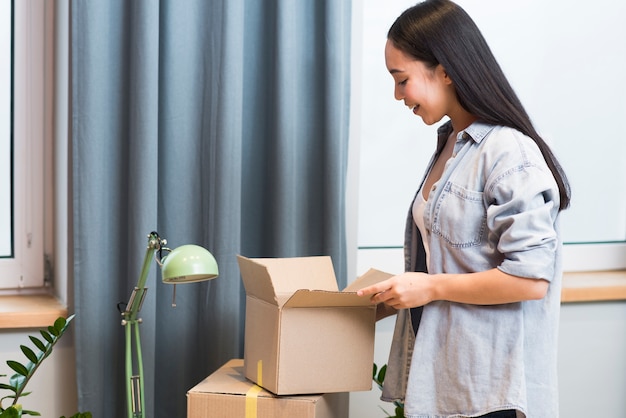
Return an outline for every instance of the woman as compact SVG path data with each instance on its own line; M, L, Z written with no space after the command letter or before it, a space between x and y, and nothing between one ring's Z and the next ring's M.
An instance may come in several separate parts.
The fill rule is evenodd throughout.
M382 399L404 401L406 417L509 417L554 418L558 416L556 359L561 280L561 243L558 225L559 212L569 206L570 196L568 181L554 155L540 137L472 19L459 6L448 0L428 0L405 11L390 28L385 51L386 65L395 82L395 96L428 125L450 118L439 128L437 147L408 214L405 242L405 273L360 291L378 305L379 318L398 313Z

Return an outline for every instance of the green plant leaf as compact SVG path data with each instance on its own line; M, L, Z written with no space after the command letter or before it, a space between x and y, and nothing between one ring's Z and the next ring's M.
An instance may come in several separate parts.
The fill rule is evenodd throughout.
M63 331L65 327L67 322L65 318L64 317L60 317L56 319L54 323L54 328L61 332Z
M0 384L0 389L10 390L15 392L16 391L15 387L7 384L1 383Z
M20 345L20 347L24 355L33 363L37 363L39 359L35 353L29 347L24 345Z
M0 418L19 418L21 415L21 409L22 408L18 409L19 405L15 405L17 406L11 406L5 410L0 414Z
M0 414L0 418L19 418L19 414L12 406L7 409L6 409Z
M11 360L9 360L6 362L8 366L20 375L25 376L27 376L29 372L27 368L22 364L18 362Z
M386 374L387 366L386 364L381 367L379 372L378 375L378 381L382 384L384 381Z
M404 413L404 409L403 406L396 406L395 411L395 418L403 418L405 417Z
M24 415L38 416L42 416L41 415L40 413L36 411L25 410L21 413Z
M44 352L46 351L46 347L44 343L39 339L33 336L29 336L29 338L33 343L40 351Z
M10 379L9 384L15 388L16 388L16 392L20 390L23 387L26 377L22 375L18 374L14 374Z
M59 330L58 330L53 326L48 326L47 330L48 330L49 333L56 337L58 337L60 334Z
M52 344L54 341L53 337L48 332L44 330L40 330L40 332L41 334L48 343Z

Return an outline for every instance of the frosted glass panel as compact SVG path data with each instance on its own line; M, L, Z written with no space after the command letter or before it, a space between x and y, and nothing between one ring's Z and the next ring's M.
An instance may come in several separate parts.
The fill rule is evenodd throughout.
M568 0L535 1L459 0L458 2L476 21L539 131L552 146L569 176L573 191L572 207L563 213L562 224L565 242L603 242L626 241L626 139L621 129L621 122L626 120L626 45L626 26L622 22L626 12L626 3L619 0L598 0L590 7L583 7ZM435 127L427 127L400 102L393 99L393 80L385 69L383 52L388 28L402 11L417 2L405 0L390 2L366 0L362 3L362 40L355 46L362 49L362 63L355 63L352 71L358 71L362 82L360 102L351 105L361 106L360 131L359 247L401 245L405 218L409 204L435 145Z
M11 206L12 202L11 181L12 177L11 168L11 86L11 35L12 31L11 18L11 0L0 0L0 257L12 256L12 226Z

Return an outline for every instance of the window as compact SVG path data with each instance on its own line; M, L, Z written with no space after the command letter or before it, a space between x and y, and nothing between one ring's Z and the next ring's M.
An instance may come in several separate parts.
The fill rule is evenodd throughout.
M618 0L598 0L592 8L575 7L567 0L521 2L517 3L479 0L457 0L476 21L539 131L552 146L568 174L573 190L572 207L563 213L561 225L565 242L565 270L626 269L626 142L621 138L619 123L626 118L626 84L614 74L626 74L626 44L614 41L626 38L626 28L619 19L626 14L626 4ZM396 248L402 244L405 216L434 146L436 126L426 127L419 118L411 117L402 104L394 99L392 80L385 68L383 51L388 28L403 10L415 4L414 0L403 0L390 5L370 0L354 6L362 9L353 16L363 19L359 23L361 39L355 39L355 46L360 49L361 61L351 66L362 86L352 96L361 98L352 106L360 106L360 123L356 137L360 139L359 208L358 240L360 248Z
M12 20L11 3L3 0L0 4L0 50L3 56L9 58L0 60L0 91L2 95L0 99L0 196L4 197L0 202L0 257L9 257L13 255L12 207L12 149L11 144L12 134L11 117L12 113L11 98L12 94L11 63Z
M44 202L44 185L45 171L52 168L45 162L46 139L44 126L45 90L45 31L50 29L45 23L45 8L43 2L0 0L0 97L0 194L3 198L0 207L0 289L38 288L44 286L44 211L49 208Z

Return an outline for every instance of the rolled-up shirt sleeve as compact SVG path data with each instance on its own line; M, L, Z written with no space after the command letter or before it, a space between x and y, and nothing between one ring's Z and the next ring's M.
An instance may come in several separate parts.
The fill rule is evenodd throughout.
M544 168L529 163L510 170L492 183L486 191L492 203L487 208L487 224L489 232L495 237L500 237L497 241L497 249L504 257L502 262L498 267L502 272L521 277L543 279L550 281L554 275L554 261L559 239L555 228L559 205L559 197L557 185L550 171Z

